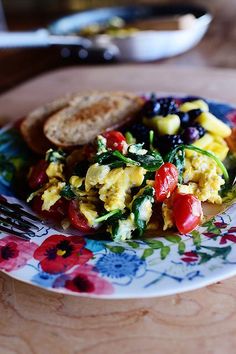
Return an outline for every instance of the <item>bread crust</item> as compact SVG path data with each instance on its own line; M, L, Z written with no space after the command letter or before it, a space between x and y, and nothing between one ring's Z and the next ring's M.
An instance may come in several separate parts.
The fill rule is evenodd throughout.
M63 97L55 100L51 102L37 108L28 114L22 122L20 127L21 133L28 146L35 152L38 154L44 154L52 145L50 141L46 137L44 133L43 127L45 122L49 116L66 107L72 99L73 99L74 95L66 95Z
M85 144L92 141L97 135L106 130L114 129L120 126L130 119L133 115L139 111L144 103L143 99L136 95L131 93L121 92L92 92L74 96L67 106L58 111L47 118L44 125L44 133L47 139L56 146L63 147L71 147Z

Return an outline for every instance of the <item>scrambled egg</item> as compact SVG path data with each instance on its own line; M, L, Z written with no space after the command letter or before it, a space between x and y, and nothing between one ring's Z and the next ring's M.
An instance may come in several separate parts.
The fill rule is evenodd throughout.
M217 165L214 160L206 156L195 153L195 154L188 158L186 158L185 165L185 170L183 174L184 183L183 185L179 185L178 189L180 193L188 193L193 194L201 201L208 201L212 203L221 204L222 200L219 194L221 187L225 182L221 176L222 172Z
M61 198L60 194L62 190L66 183L61 181L65 180L63 173L64 164L57 162L51 162L48 167L46 171L47 176L49 177L49 181L47 185L46 184L46 189L44 190L42 195L41 198L43 202L42 209L43 210L49 211L50 208Z
M129 192L131 187L138 187L142 184L146 170L141 167L136 166L132 166L123 168L117 168L110 170L108 166L104 165L98 165L97 163L89 167L87 173L85 181L85 188L87 192L92 188L95 187L99 189L99 197L104 203L104 207L107 211L111 211L117 209L123 210L126 206L129 201L130 197Z
M114 241L124 241L132 238L132 230L133 232L136 228L136 227L134 223L134 215L132 212L127 219L118 221L118 228L114 236ZM108 226L108 230L109 232L109 228Z
M163 228L163 230L166 230L174 226L173 213L172 209L168 207L167 203L163 202L162 207L162 215L164 223Z
M64 164L59 163L55 162L51 162L48 167L46 171L46 173L49 178L58 178L62 180L64 180L63 171Z
M55 179L56 180L53 180L51 185L44 191L41 197L41 198L43 201L42 210L47 210L47 211L61 198L60 193L62 189L65 185L65 182L60 182Z
M82 186L83 182L84 182L84 178L82 178L78 176L72 175L70 178L69 182L71 186L75 188L76 189Z
M95 226L96 223L95 220L98 216L95 205L91 203L80 203L79 206L81 212L86 218L90 227Z
M148 223L152 215L152 204L150 200L145 199L141 205L140 204L139 212L139 216L141 220L145 221L146 225Z
M109 166L105 165L99 165L98 163L94 163L96 164L91 165L88 170L86 175L85 184L85 190L88 191L92 188L96 186L98 186L102 184L106 176L110 171L110 170Z

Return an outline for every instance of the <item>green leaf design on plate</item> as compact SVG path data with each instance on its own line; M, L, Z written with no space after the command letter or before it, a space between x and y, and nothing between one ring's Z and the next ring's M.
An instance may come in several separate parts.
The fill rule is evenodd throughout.
M186 246L184 242L182 241L181 240L178 244L178 250L179 254L183 254L185 252Z
M156 240L146 240L145 242L153 249L161 249L163 246L164 248L164 246L163 242Z
M145 259L149 257L154 253L154 249L150 248L146 248L148 249L145 249L141 257L141 259L145 260Z
M134 249L135 249L139 248L139 244L137 242L133 241L127 241L127 244Z
M213 252L213 255L210 257L214 258L217 257L221 257L225 260L230 252L231 252L232 247L231 246L221 247L202 246L202 248L208 249L209 250Z
M198 256L202 257L201 258L199 262L199 264L202 264L208 262L212 257L210 254L202 252L198 252Z
M161 249L160 256L161 254L161 260L163 260L167 257L170 252L170 247L168 246L163 246Z
M215 223L215 218L213 218L209 220L202 225L202 226L207 228L207 232L210 232L215 234L216 236L221 234L221 230L215 226L214 221Z
M194 229L191 233L193 240L194 245L199 246L201 245L201 237L199 231L195 230Z
M181 237L178 235L169 235L165 236L165 238L166 239L170 242L175 243L179 243L181 241Z
M121 246L110 246L106 245L106 246L111 252L119 254L123 253L125 250L125 248Z

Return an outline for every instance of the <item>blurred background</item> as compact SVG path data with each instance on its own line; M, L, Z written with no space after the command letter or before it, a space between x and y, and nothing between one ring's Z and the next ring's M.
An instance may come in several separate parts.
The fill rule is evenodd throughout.
M213 20L207 33L198 45L186 53L167 59L158 60L155 64L164 63L174 65L183 65L232 68L236 68L236 23L235 19L236 7L236 0L186 0L181 3L202 5L208 9L213 16ZM152 3L155 4L169 4L170 7L180 2L173 0L133 0L128 2L127 0L4 0L0 1L0 12L1 16L0 29L4 30L17 31L30 30L45 27L54 20L68 14L79 11L107 6L112 6L127 5L127 3L138 4ZM10 88L24 80L42 72L66 65L81 65L81 62L72 58L66 60L62 58L60 48L54 47L52 48L16 49L8 49L0 50L0 93ZM89 64L82 61L82 64Z

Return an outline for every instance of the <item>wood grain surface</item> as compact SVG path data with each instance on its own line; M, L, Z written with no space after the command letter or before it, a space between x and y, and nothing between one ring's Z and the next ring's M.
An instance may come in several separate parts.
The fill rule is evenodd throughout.
M0 354L73 354L117 354L141 354L145 353L154 354L199 354L234 354L236 349L236 278L232 278L197 291L161 298L130 300L97 300L54 294L14 280L1 273L0 278ZM41 76L5 94L0 97L0 116L8 121L24 115L30 109L68 91L95 89L126 89L139 92L154 90L162 92L189 93L236 103L236 71L230 70L178 68L154 65L138 66L125 65L112 67L71 68Z

